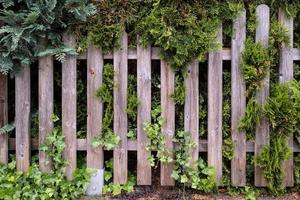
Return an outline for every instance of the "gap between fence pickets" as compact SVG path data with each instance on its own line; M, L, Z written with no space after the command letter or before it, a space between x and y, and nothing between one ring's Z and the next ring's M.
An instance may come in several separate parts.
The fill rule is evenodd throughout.
M87 140L85 139L77 139L76 143L77 149L77 151L86 151L87 149ZM199 152L207 152L207 140L200 139L199 142ZM137 151L137 141L135 140L128 140L128 151ZM15 149L15 145L16 139L14 138L9 138L8 141L8 149L12 151L16 150ZM246 145L246 149L247 153L253 153L254 151L254 142L248 141L247 141ZM38 139L31 139L31 150L38 150ZM294 151L294 153L299 153L300 151L300 146L294 140L293 145L289 146L292 147Z
M160 60L160 51L159 47L152 47L151 50L151 59L154 60ZM222 51L222 60L228 60L228 61L232 59L231 55L231 48L223 48ZM295 61L299 61L300 59L300 48L292 48L292 53L294 62ZM128 49L128 59L132 60L136 60L137 58L137 50L135 49ZM87 58L87 56L86 52L77 56L77 59L80 60L86 60ZM104 59L113 59L113 55L110 51L110 53L104 55Z

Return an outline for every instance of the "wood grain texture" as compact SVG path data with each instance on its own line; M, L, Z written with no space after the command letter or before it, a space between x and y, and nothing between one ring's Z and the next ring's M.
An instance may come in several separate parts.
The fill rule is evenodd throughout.
M127 34L123 33L120 43L121 47L119 50L115 51L113 56L114 60L114 81L115 85L114 90L114 132L119 135L121 140L119 145L114 149L114 156L113 160L114 166L114 170L113 175L114 183L119 184L123 184L127 183L128 164L127 139L128 124L127 114L126 110L127 106L127 92L128 60L127 53L128 45L128 41Z
M197 161L199 156L199 63L196 61L194 61L188 65L187 73L187 77L185 79L186 97L185 95L184 117L184 129L185 131L190 133L194 142L195 142L196 146L191 149L192 159L191 158L191 163L192 165L196 164Z
M39 58L39 145L41 146L49 133L53 130L53 122L52 118L54 106L53 108L54 93L53 76L53 56L47 56ZM42 172L49 172L51 169L51 161L48 157L46 153L42 151L39 151L39 167Z
M232 46L231 59L232 57L231 66L231 127L232 139L235 145L234 152L234 157L231 162L231 180L233 186L245 186L246 182L246 135L244 131L239 131L238 128L241 117L245 116L246 98L246 89L245 82L242 75L240 66L241 62L241 54L244 49L244 44L246 36L246 12L242 11L233 22L233 36L231 42Z
M161 61L161 111L164 122L162 126L162 132L165 136L166 141L165 145L165 149L171 153L173 151L174 147L173 140L175 132L175 104L171 96L174 92L175 82L175 75L171 68L169 64L168 65L165 61ZM161 185L164 186L172 186L175 184L174 180L171 176L173 169L173 163L171 163L165 164L161 163Z
M151 50L151 59L154 60L160 60L160 48L158 47L152 47ZM222 59L225 60L231 60L231 52L230 48L223 48L222 51ZM133 49L132 48L128 49L128 59L132 59L133 60L137 59L137 49ZM86 52L83 53L77 56L77 59L82 60L88 59L87 58L87 56ZM106 53L108 54L104 54L104 59L113 59L113 53L111 52Z
M282 9L279 9L278 18L279 22L289 31L290 43L289 45L283 44L280 50L280 55L279 72L280 76L279 77L279 81L282 83L293 80L293 26L293 19L287 17ZM291 187L294 185L293 160L293 155L292 153L290 159L283 164L285 176L284 177L284 181L285 186ZM289 145L293 144L293 135L289 140Z
M150 153L146 150L146 146L149 141L144 130L144 122L151 122L151 45L149 45L145 48L139 45L137 47L137 93L140 104L138 105L137 122L137 185L151 185L151 166L148 160Z
M222 81L223 77L222 57L221 50L216 50L216 51L209 53L208 64L208 165L214 167L216 172L216 181L218 185L221 181L222 175L222 86L223 88ZM218 32L217 41L222 44L222 27Z
M268 47L269 32L270 26L270 11L267 5L262 4L257 7L256 10L258 25L256 32L256 42L260 42L264 48ZM255 156L259 155L264 145L269 144L269 123L266 116L262 116L260 123L256 125L255 151ZM263 105L267 102L269 95L269 71L268 74L264 80L263 87L257 92L256 100L259 104ZM267 182L265 178L264 179L264 174L263 169L258 166L255 166L255 186L267 186Z
M68 162L66 169L66 176L68 180L73 179L73 174L76 168L77 157L76 150L76 115L77 107L76 103L77 99L76 88L77 68L77 64L76 57L72 56L67 56L65 61L62 64L62 130L65 136L65 142L66 146L64 150L64 157ZM74 48L76 44L75 37L74 35L65 33L63 36L63 41L66 46Z
M7 89L7 76L2 74L0 74L0 127L2 127L8 123L8 108ZM8 135L6 134L0 134L0 164L7 164L8 162Z
M31 119L30 112L31 103L30 86L30 67L24 64L21 71L16 74L15 79L15 110L16 116L15 114L16 134L16 153L17 169L18 171L27 172L29 168L30 162L30 128L31 122L30 124Z
M104 157L103 148L101 147L94 148L92 145L92 141L95 136L101 134L102 124L103 109L103 105L100 98L96 97L96 92L99 87L102 83L103 77L103 70L104 62L102 52L100 49L93 47L89 47L87 54L87 116L87 167L97 169L103 169L104 165Z

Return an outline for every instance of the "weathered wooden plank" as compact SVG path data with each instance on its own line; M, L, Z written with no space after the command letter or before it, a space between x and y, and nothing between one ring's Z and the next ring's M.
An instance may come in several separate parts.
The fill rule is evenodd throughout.
M2 74L0 74L0 127L2 127L8 123L8 113L7 108L8 110L7 97L7 76ZM6 134L0 134L0 164L6 164L8 161L8 135Z
M159 47L152 47L151 50L151 59L154 60L160 60L160 51ZM231 49L229 48L223 48L222 53L222 59L225 60L231 60ZM133 59L133 60L137 59L137 50L135 49L128 49L128 59ZM87 58L87 53L85 52L77 56L77 59L82 60L86 60ZM104 55L104 59L113 59L113 54L114 53L110 52ZM299 53L299 61L300 59L300 51Z
M222 175L222 86L222 71L223 73L222 64L222 57L221 50L216 50L216 51L209 53L208 64L208 165L213 166L216 171L216 179L217 183L220 183ZM220 43L222 43L222 29L221 27L218 33L217 40Z
M151 185L151 166L148 160L150 153L146 149L146 144L149 142L147 138L146 134L144 130L144 122L151 122L151 44L144 48L138 44L137 51L137 93L140 103L138 107L137 120L137 185Z
M173 140L172 142L175 132L175 104L171 96L174 92L175 82L175 75L171 68L169 64L162 60L161 63L161 109L162 117L164 121L162 128L162 132L165 136L166 141L165 145L165 149L171 154L170 156L174 156L173 155L172 152L174 147ZM170 186L174 185L174 180L171 176L173 169L173 163L169 163L167 164L161 163L161 185L166 186Z
M16 132L16 152L17 170L24 172L28 171L30 163L30 119L31 121L30 114L31 99L30 92L30 67L27 65L23 65L21 71L16 74L15 79L15 110L16 116L15 114Z
M263 4L264 5L259 5L256 9L256 13L257 17L258 25L256 32L256 42L260 42L264 48L268 46L268 42L270 25L270 11L268 6ZM256 126L255 152L255 156L258 156L264 145L269 144L269 123L266 117L262 116L261 122ZM265 78L263 86L259 92L257 93L256 100L259 104L263 105L266 103L269 96L269 72L266 78ZM263 169L258 166L255 166L255 186L267 186L267 182L265 178L264 179L264 174Z
M77 107L76 103L77 99L76 91L77 63L75 56L67 56L65 61L62 64L62 130L65 136L65 140L66 146L64 150L64 157L68 162L66 169L66 176L69 180L73 179L73 174L76 168L76 156L77 158L76 149L76 115ZM76 44L75 37L74 35L65 33L63 36L63 40L64 44L68 47L74 48Z
M53 116L53 100L54 96L53 77L53 56L47 56L39 58L39 145L42 145L48 134L52 131L53 127L52 114ZM42 172L49 172L51 169L51 161L48 157L46 153L42 151L39 151L39 167Z
M290 39L290 43L289 45L285 44L283 44L280 50L280 54L279 73L280 73L279 80L282 83L293 80L293 50L292 52L293 46L293 19L287 17L282 9L279 9L278 18L279 22L285 27L286 27L289 32ZM289 160L285 162L284 163L284 173L285 171L284 183L286 186L291 187L294 185L293 162L293 154L291 154L291 156ZM293 135L289 140L289 145L293 144Z
M102 147L93 148L92 144L92 140L96 135L101 134L102 122L103 109L103 105L100 99L96 97L96 92L99 87L102 83L103 70L104 62L102 53L101 49L93 47L89 47L87 54L87 115L88 113L87 122L87 167L97 169L103 169L104 161L104 155Z
M114 132L119 135L121 140L119 145L114 149L114 173L113 171L114 177L114 183L119 184L123 184L127 183L127 171L128 166L127 164L128 160L127 143L127 133L128 129L126 107L127 109L127 87L128 65L128 59L127 55L128 45L128 38L126 33L123 33L121 40L121 49L114 51L114 56L113 54L114 59L113 64L114 62L114 73L115 71L114 80L115 85L114 90Z
M190 133L192 137L192 138L196 145L195 146L191 151L192 156L191 163L192 165L196 164L197 161L199 156L199 65L197 61L194 61L188 65L187 76L185 79L186 97L185 95L184 118L184 129L185 131Z
M232 57L231 66L231 123L231 127L232 139L235 145L234 152L234 157L231 162L231 180L233 186L245 186L246 182L246 135L244 131L239 131L238 129L240 118L244 116L245 112L246 102L246 98L245 94L246 90L245 82L241 73L240 67L241 59L241 54L244 49L244 44L246 36L246 12L242 11L237 17L234 21L233 28L232 46L231 59Z

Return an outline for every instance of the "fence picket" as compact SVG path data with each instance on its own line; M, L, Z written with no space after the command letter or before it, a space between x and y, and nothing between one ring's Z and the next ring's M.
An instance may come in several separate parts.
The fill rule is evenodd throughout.
M256 42L260 42L264 48L268 46L268 42L270 25L270 11L268 6L263 4L261 5L260 5L256 8L256 12L258 24L256 32ZM255 156L258 156L264 145L269 144L269 123L266 117L264 116L263 115L260 124L256 125L255 151ZM266 78L265 78L263 86L259 92L257 93L256 100L259 104L263 105L267 102L269 95L269 72ZM267 186L267 182L265 178L264 179L264 174L263 170L259 166L255 166L255 185L258 186Z
M232 46L232 50L231 54L232 59L231 64L231 125L232 139L235 145L234 152L234 156L231 162L231 178L233 186L245 186L246 182L246 135L244 131L239 131L238 127L240 119L245 113L246 102L246 98L245 94L246 90L245 82L242 76L240 68L241 58L241 54L244 48L244 44L246 36L246 12L242 11L237 17L234 21L233 29Z
M148 141L146 134L144 130L144 122L151 122L151 46L150 44L145 48L139 45L137 47L137 93L140 103L138 107L137 124L137 185L151 185L151 166L148 160L150 154L145 148Z
M16 132L16 153L17 169L18 171L27 172L29 168L30 160L30 123L31 119L30 112L31 105L30 84L30 67L27 65L22 65L23 69L15 75L15 110L16 116L15 114Z
M52 131L53 127L52 115L53 113L53 97L54 93L53 82L53 60L52 56L47 56L39 58L39 145L42 145L47 135ZM46 153L42 151L39 151L39 167L42 172L49 172L51 169L51 162Z
M114 80L115 85L114 90L114 132L119 135L121 140L119 145L114 149L114 173L113 171L114 177L114 183L123 184L127 183L127 168L128 170L127 162L128 158L127 145L127 133L128 129L126 107L127 109L127 87L128 65L128 40L127 35L128 34L124 33L121 38L121 49L115 51L113 56L114 60L114 73L115 71Z
M286 27L289 32L290 40L290 45L288 46L283 44L283 45L280 51L280 55L279 72L280 74L279 81L283 83L284 82L291 81L293 78L293 51L292 53L293 45L293 19L287 17L282 9L279 9L278 17L279 22L285 27ZM291 154L291 156L289 160L285 162L284 163L284 170L285 174L284 181L285 186L292 187L294 184L293 162L293 154ZM289 144L292 145L293 143L293 135L289 140Z
M8 113L7 108L8 110L7 99L7 76L5 75L0 74L0 128L8 123ZM0 164L6 164L8 161L8 135L6 134L0 134Z
M175 106L174 102L171 97L174 91L175 83L175 75L171 68L169 64L162 60L161 63L161 109L162 117L164 121L162 128L162 132L165 136L166 141L165 146L166 151L172 151L174 146L173 141L172 142L175 132ZM173 186L174 184L174 180L171 176L173 169L173 163L169 163L167 164L161 163L161 185L166 186ZM169 153L171 153L173 156L172 152Z
M195 143L195 147L191 150L192 157L191 162L191 164L193 164L198 160L199 154L199 65L197 61L194 61L188 65L188 73L185 82L186 91L184 112L184 128L186 132L190 132L192 139Z
M221 50L216 50L216 51L209 53L208 64L208 165L213 166L216 171L216 180L219 184L222 176L222 86L223 88L222 81L222 71L223 73L222 64L222 55ZM218 32L217 41L222 44L222 27Z
M65 136L65 140L66 146L64 150L64 157L68 162L66 169L66 176L69 180L73 179L73 174L76 168L76 159L77 155L76 148L76 113L77 107L76 103L77 99L76 90L77 65L76 57L74 56L67 56L65 61L62 64L62 130ZM65 33L63 36L63 40L64 44L68 47L75 48L76 42L74 35Z
M96 91L102 83L103 69L104 62L103 57L102 50L94 47L89 47L87 54L87 116L88 114L87 121L87 167L97 169L103 169L104 161L104 155L102 147L93 148L92 144L92 140L96 135L101 134L103 109L103 105L100 99L96 95Z

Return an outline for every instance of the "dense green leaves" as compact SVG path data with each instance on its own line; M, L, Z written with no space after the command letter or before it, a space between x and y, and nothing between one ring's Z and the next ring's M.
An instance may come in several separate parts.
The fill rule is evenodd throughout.
M41 146L41 150L47 153L52 164L52 170L47 173L42 173L39 169L36 157L33 159L33 163L28 172L24 173L16 171L16 164L15 157L9 164L0 166L0 199L10 200L17 199L26 199L30 200L32 199L41 200L62 199L67 200L72 199L76 199L85 193L87 185L89 181L90 173L85 169L77 169L74 174L74 178L72 181L68 181L64 175L67 162L63 158L62 154L65 147L64 138L60 127L56 126L53 130L47 137L44 144ZM55 121L57 121L58 117L54 117Z
M0 19L3 23L0 32L1 37L0 42L1 48L0 57L1 63L0 72L6 74L12 71L16 72L22 65L28 65L35 60L36 56L55 55L58 60L62 61L66 54L75 54L75 51L64 46L61 40L61 36L63 32L74 28L78 22L85 21L88 16L95 14L95 7L86 0L64 0L60 1L52 0L45 0L41 1L37 0L25 0L15 1L7 0L5 1L1 1L2 8L0 11ZM43 44L42 41L47 41L47 44Z

